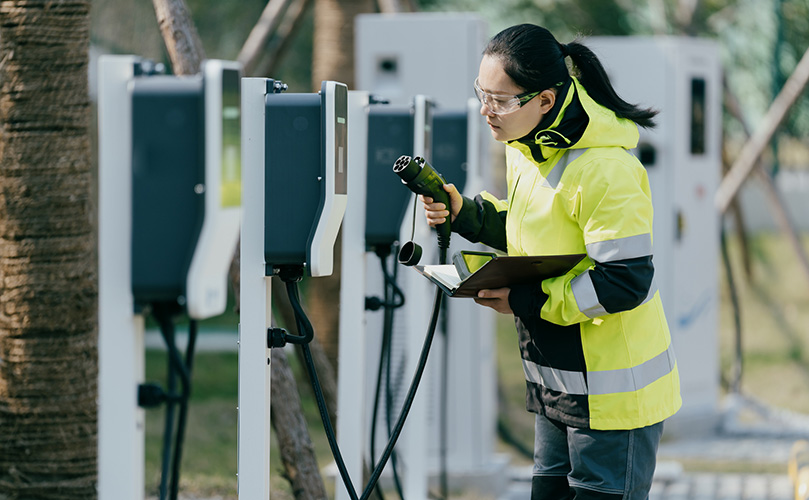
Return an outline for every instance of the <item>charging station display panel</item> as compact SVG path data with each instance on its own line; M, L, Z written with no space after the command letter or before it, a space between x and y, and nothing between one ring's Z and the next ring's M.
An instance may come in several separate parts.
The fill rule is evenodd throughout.
M188 273L185 294L187 312L192 319L204 319L221 314L226 310L227 296L228 271L239 237L241 210L241 154L240 79L241 65L236 62L219 60L207 60L203 62L202 75L204 94L204 134L199 140L204 145L205 157L205 182L196 189L203 192L205 207L204 221Z
M268 275L272 274L273 267L306 263L306 252L312 224L317 215L321 192L319 183L321 175L321 97L317 94L266 94L265 101L265 259Z
M223 146L222 150L221 193L221 204L222 208L241 207L241 128L240 105L240 74L238 70L225 68L222 73L222 132Z
M175 300L184 294L188 271L204 217L204 151L201 139L204 133L202 80L193 78L183 79L164 76L135 78L132 85L132 287L135 300L138 304Z

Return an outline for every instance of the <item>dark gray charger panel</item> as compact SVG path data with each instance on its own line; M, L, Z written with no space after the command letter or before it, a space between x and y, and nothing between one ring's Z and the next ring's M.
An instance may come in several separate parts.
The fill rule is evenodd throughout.
M411 193L392 170L395 162L401 155L412 155L414 143L414 117L411 109L384 105L370 106L368 118L367 184L366 207L366 228L365 235L367 248L390 247L399 239L399 235Z
M466 111L458 111L435 109L433 113L432 161L430 163L435 170L441 173L448 183L454 184L460 193L464 191L467 175L467 146L468 138L467 123L468 119Z
M202 79L155 76L134 79L132 98L132 284L136 304L142 305L158 301L172 301L184 296L188 271L204 217L204 165L204 107Z
M268 94L265 99L265 257L267 275L272 274L273 268L283 265L297 265L306 263L306 251L321 200L324 165L322 155L324 136L322 132L322 102L320 94Z

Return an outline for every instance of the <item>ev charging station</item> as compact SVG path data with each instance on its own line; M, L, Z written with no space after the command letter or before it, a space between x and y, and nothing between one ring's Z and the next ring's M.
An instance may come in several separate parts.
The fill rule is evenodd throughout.
M351 282L342 281L341 316L340 382L345 379L343 370L364 371L365 391L363 425L341 417L341 447L357 454L357 468L370 452L369 438L372 427L377 430L376 443L385 443L387 434L383 410L374 423L371 406L376 387L384 313L365 310L359 303L348 309L353 301L382 293L385 281L377 258L370 253L379 240L402 243L414 239L423 249L421 263L437 263L436 232L427 226L418 200L414 231L414 197L389 170L399 155L422 156L465 194L473 196L490 185L486 164L492 138L485 128L472 88L487 35L484 22L475 15L418 13L391 16L370 14L359 15L356 22L357 87L391 103L387 106L372 104L359 114L369 130L360 137L358 121L352 121L352 151L363 150L368 157L352 163L352 196L344 225L343 272L360 255L366 269ZM475 484L496 493L505 477L506 458L495 455L497 410L494 350L495 313L470 301L446 299L439 327L422 385L395 455L405 496L410 499L427 498L429 483L446 476L451 486ZM393 387L400 387L393 400L397 409L424 339L433 286L415 271L399 266L397 280L404 296L404 306L395 310L392 337ZM418 103L428 95L431 103L427 135L415 131L411 140L404 126L393 122L410 120L419 131ZM340 415L358 411L357 394L349 401L348 388L338 388ZM457 236L452 238L450 252L479 248ZM345 337L364 336L364 353L354 349ZM359 181L357 171L367 169L367 179ZM392 207L380 211L374 198ZM411 108L412 119L400 110ZM367 192L367 202L355 200Z
M631 101L658 109L657 127L651 130L641 129L637 155L646 168L653 196L655 273L668 321L679 368L683 406L667 423L667 431L674 433L708 429L718 424L719 380L718 324L719 288L719 215L712 202L721 174L721 67L717 45L714 41L685 37L595 37L584 41L601 60L617 92Z
M395 244L399 239L406 213L412 213L412 194L393 173L392 167L397 158L405 152L424 155L429 147L433 104L425 95L416 96L410 106L397 106L372 102L366 91L352 91L349 96L351 124L352 175L349 180L351 194L343 230L339 366L338 385L338 438L346 465L352 477L363 477L363 456L372 466L378 457L381 447L369 458L371 442L386 443L388 439L388 419L384 415L372 422L370 416L374 402L371 396L376 392L376 374L382 363L379 353L384 319L371 317L367 312L370 289L381 295L388 284L384 274L395 274L397 270ZM414 345L410 363L399 363L404 387L415 369L421 342L428 327L430 289L425 286L422 293L405 298L403 306L412 308L420 333L413 338L398 336L394 340ZM408 463L413 459L415 466L405 473L405 496L411 499L412 483L425 475L417 469L425 463L424 456L412 457L412 452L422 451L419 447L408 446L409 439L404 439L396 449L391 465L405 455ZM425 417L423 397L420 390L409 414L404 436L411 435L414 427L421 431ZM336 488L337 498L350 498L342 488ZM369 435L369 429L378 429L379 440ZM398 414L401 399L395 403ZM426 489L426 484L415 487Z
M405 387L413 371L428 325L429 300L435 287L417 273L402 266L389 271L397 243L414 239L423 246L422 264L438 259L435 232L426 225L419 205L414 221L414 196L390 170L400 151L414 151L442 168L442 174L463 192L476 193L482 189L480 142L467 139L478 136L482 127L477 99L469 99L466 110L439 110L424 96L416 96L412 106L404 107L370 102L367 91L350 92L352 174L349 183L351 193L343 229L342 266L344 279L341 286L340 355L338 386L338 435L344 459L353 467L352 476L362 473L363 456L367 463L373 446L375 459L388 439L390 414L399 412ZM483 490L495 491L505 487L503 470L507 462L494 456L496 409L493 347L494 315L470 301L445 300L439 337L433 344L428 368L394 458L386 472L388 481L396 468L406 498L427 498L429 477L437 478L445 466L452 486L473 484ZM378 309L393 300L393 296L380 297L391 278L402 291L404 304L397 304L391 312ZM451 241L451 251L477 248L458 236ZM386 348L390 368L380 375ZM355 380L364 380L364 390L358 392Z
M281 93L287 87L280 82L263 78L244 78L242 82L242 99L243 217L241 243L240 319L239 332L238 494L240 499L270 498L270 348L283 346L287 342L306 344L312 327L301 313L297 327L308 326L308 331L293 335L271 327L271 276L278 274L285 281L294 309L298 297L295 283L305 274L314 277L331 275L333 267L333 249L347 203L348 161L348 93L344 84L324 81L320 93L307 94Z
M201 74L185 77L161 75L152 62L133 56L101 56L99 63L98 120L99 134L99 499L144 499L144 407L167 403L167 414L173 415L173 404L179 404L180 414L176 428L172 417L170 431L177 436L172 454L168 436L164 450L164 480L161 484L161 497L168 495L167 458L174 460L171 486L175 497L193 351L191 331L185 363L177 352L171 316L186 313L192 322L225 312L229 266L238 241L241 198L239 64L231 61L205 60ZM144 383L144 316L165 310L163 334L171 357L168 390ZM181 392L175 387L178 376L183 385Z

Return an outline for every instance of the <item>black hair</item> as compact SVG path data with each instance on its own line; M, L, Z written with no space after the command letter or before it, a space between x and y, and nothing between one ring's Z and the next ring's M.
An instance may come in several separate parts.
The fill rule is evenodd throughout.
M569 55L578 72L578 79L588 93L595 101L613 111L618 117L628 119L645 128L651 128L655 126L654 118L659 112L651 108L644 108L628 103L617 95L599 59L589 48L577 41L561 45L546 28L531 24L520 24L503 30L492 38L482 54L501 58L506 74L520 87L530 92L560 87L570 79L565 59Z

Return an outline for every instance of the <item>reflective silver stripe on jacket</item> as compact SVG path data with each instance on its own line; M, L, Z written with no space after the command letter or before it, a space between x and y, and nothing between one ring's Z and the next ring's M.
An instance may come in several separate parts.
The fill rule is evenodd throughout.
M571 289L576 301L579 310L589 318L594 318L608 314L604 308L600 303L590 275L590 271L588 270L572 279L571 282Z
M523 364L526 380L535 384L543 386L555 391L570 394L584 395L588 393L586 384L583 373L574 371L561 370L539 365L531 361L523 359Z
M524 370L527 381L547 388L554 391L574 395L602 395L637 391L667 375L673 371L675 364L675 357L671 344L667 349L653 358L639 365L630 368L600 371L591 371L587 373L587 383L582 372L561 370L539 365L531 361L523 359Z
M643 388L672 372L675 365L675 357L671 344L664 352L641 364L631 368L588 372L588 382L591 395L601 395L617 393L633 392Z
M608 262L652 255L652 242L650 233L640 234L640 235L592 243L586 246L587 254L594 262ZM600 303L590 275L589 270L576 277L571 281L571 287L579 309L584 314L591 319L608 314ZM653 279L646 297L640 305L644 304L652 298L657 290L656 281Z
M590 275L590 269L572 279L571 282L571 289L576 301L579 310L589 318L594 318L608 314L608 313L600 303ZM658 289L655 278L653 276L647 296L637 307L646 303L653 298Z
M653 251L651 233L640 234L640 235L598 242L592 243L586 245L586 250L589 257L593 260L599 262L608 262L627 259L637 258L652 255Z
M554 189L556 189L567 166L583 154L588 148L567 150L566 151L563 156L552 169L547 178L543 179L542 186Z

